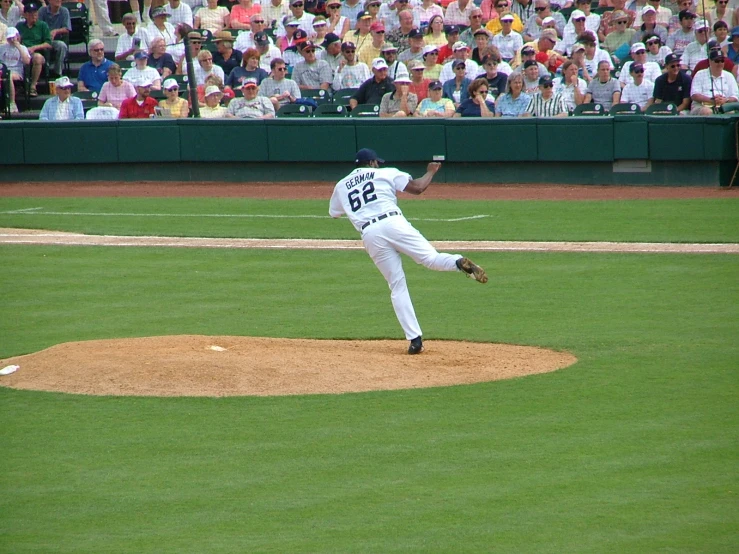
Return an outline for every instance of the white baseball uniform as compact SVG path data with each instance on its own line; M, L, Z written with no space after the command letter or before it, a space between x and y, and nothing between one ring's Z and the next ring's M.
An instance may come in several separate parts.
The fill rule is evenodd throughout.
M391 299L396 315L407 339L411 340L422 335L407 287L400 254L406 254L417 263L438 271L459 271L455 262L463 256L437 252L431 244L405 219L397 205L396 191L403 191L412 179L411 175L393 168L359 167L337 183L330 201L329 214L336 219L344 214L362 235L364 247L389 284Z

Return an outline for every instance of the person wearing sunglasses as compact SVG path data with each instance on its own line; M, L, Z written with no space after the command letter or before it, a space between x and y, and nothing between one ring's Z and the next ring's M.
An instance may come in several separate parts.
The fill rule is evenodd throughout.
M166 79L161 87L166 97L158 102L161 109L162 115L166 117L177 118L187 118L189 113L189 105L187 100L179 97L179 84L173 79Z
M627 16L626 27L632 27L636 18L636 12L633 11L626 8L626 0L610 0L613 10L604 12L601 16L600 25L596 33L598 40L602 43L610 32L616 31L618 27L613 19L614 15L619 12L624 12Z
M249 30L242 30L236 38L234 43L233 48L241 52L245 52L249 48L254 48L256 45L253 37L260 32L264 33L267 26L267 19L261 14L251 15L249 19ZM273 44L272 39L268 37L269 44Z
M197 85L203 85L207 76L213 74L220 78L224 84L226 79L225 74L222 68L214 64L212 52L206 50L202 50L198 55L198 63L194 65L194 69Z
M261 4L254 4L253 0L239 0L239 2L231 8L230 27L235 29L246 30L251 30L251 18L256 15L261 17L262 8Z
M534 93L522 117L568 117L568 112L567 107L561 94L554 92L554 84L551 76L546 76L539 79L538 91Z
M304 0L290 0L289 10L290 8L291 17L290 21L297 22L298 27L303 30L307 34L309 38L313 36L313 21L315 17L314 15L305 11L305 5ZM287 35L287 32L285 28L284 20L280 20L280 21L275 32L275 37L283 37Z
M353 42L344 42L341 46L341 52L343 59L340 61L335 73L332 87L335 91L347 88L358 88L366 81L370 79L372 75L367 65L358 61L356 57L356 48Z
M728 25L732 20L732 11L729 7L729 0L717 0L714 6L705 10L705 12L701 12L705 19L714 24L719 21L724 21ZM732 2L733 7L736 8L738 4ZM702 9L702 5L699 4L699 9ZM710 3L706 2L707 6Z
M492 42L498 49L503 60L509 63L516 57L516 53L523 48L523 39L520 33L513 30L513 25L515 18L514 14L507 13L500 16L501 32L493 36Z
M495 117L495 104L488 96L489 89L487 78L481 77L471 82L468 87L468 97L460 103L456 109L454 117L474 117L491 118Z
M535 5L535 14L530 17L526 22L522 34L525 42L530 42L539 38L544 27L544 20L551 17L554 21L556 32L558 37L562 36L566 22L564 16L558 12L552 12L549 0L536 0Z
M647 53L646 52L648 62L655 62L662 68L664 68L666 56L672 53L670 49L664 45L660 37L655 34L648 34L644 36L644 43L646 47Z
M510 23L507 30L522 34L524 25L519 16L511 11L511 7L513 0L484 0L481 6L484 16L488 18L485 28L495 36L507 29L502 18L508 15ZM491 10L486 12L487 5L491 5Z
M414 20L418 22L422 30L426 28L434 15L439 15L443 17L443 9L433 0L422 0L422 2L414 7Z
M632 40L637 33L636 29L628 27L628 16L624 11L620 11L613 14L612 21L615 24L616 30L609 32L602 44L603 49L610 53L616 63L628 56L629 51Z
M105 58L105 47L103 41L99 39L93 39L88 46L88 50L90 54L90 60L82 65L79 71L77 85L77 91L93 91L99 93L107 79L108 71L113 62Z
M665 72L655 80L651 103L659 104L662 103L670 103L675 104L679 113L687 113L691 104L690 90L691 92L691 77L685 72L681 70L679 56L672 54L668 54L665 59Z
M294 80L287 78L287 66L284 60L278 57L271 61L271 72L270 77L266 78L259 86L259 94L269 99L273 105L275 112L282 106L293 102L302 96L300 89Z
M657 18L657 23L667 28L672 17L672 10L662 5L662 0L647 0L646 5L650 5L656 10ZM633 24L636 29L641 25L642 21L641 9L637 13L637 17Z
M318 89L329 90L333 79L333 73L328 62L322 59L317 59L316 52L316 46L312 41L308 41L301 46L300 51L304 61L298 63L294 68L291 78L296 82L301 90L306 89Z
M380 104L379 115L382 119L391 117L395 118L412 116L414 114L419 102L417 94L410 92L411 78L405 74L397 77L394 83L395 87L394 91L386 93L382 98Z
M624 87L633 82L632 76L630 70L631 65L636 64L641 65L644 72L644 80L653 83L662 73L662 69L657 63L648 61L646 47L644 43L638 42L632 45L630 52L632 60L623 64L619 77L619 81L622 87Z
M694 71L697 63L702 60L708 58L707 43L709 38L710 26L706 20L701 19L695 22L695 40L685 48L681 57L681 64L683 69Z
M474 32L483 27L483 13L481 9L476 7L470 12L469 19L469 26L460 33L459 40L464 42L471 48L473 48L475 44L474 37Z
M709 55L709 69L696 72L693 77L691 85L691 98L692 102L690 115L708 116L718 112L724 104L739 102L739 89L736 77L724 69L725 57L721 49L711 51Z
M344 37L350 28L349 18L341 14L342 4L340 0L327 0L326 5L327 33L333 33L339 37L340 41L343 41Z
M654 89L654 82L645 78L645 67L640 63L634 62L629 65L628 70L631 82L623 88L620 100L621 103L636 103L643 111L650 104ZM625 72L624 68L621 72Z
M364 63L369 66L375 58L380 57L382 47L385 42L385 26L380 22L375 22L370 25L371 41L365 41L363 45L357 48L357 53L359 61Z
M723 52L725 57L724 66L724 70L730 72L736 77L738 68L725 54L724 50L721 46L720 42L716 38L710 39L706 45L707 51L707 58L700 61L696 64L693 73L693 77L700 71L710 68L710 55L712 51L717 50Z

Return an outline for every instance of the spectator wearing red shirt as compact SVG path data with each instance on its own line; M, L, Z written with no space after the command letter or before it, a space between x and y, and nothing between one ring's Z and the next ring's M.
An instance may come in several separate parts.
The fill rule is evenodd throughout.
M155 108L158 107L158 103L155 99L150 97L150 93L152 84L151 80L142 78L135 83L136 96L123 101L119 114L119 119L147 119L155 116Z

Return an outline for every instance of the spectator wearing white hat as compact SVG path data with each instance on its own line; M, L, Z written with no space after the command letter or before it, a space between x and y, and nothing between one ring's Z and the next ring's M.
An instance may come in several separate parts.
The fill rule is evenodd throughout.
M142 80L147 80L151 82L150 86L155 89L159 90L161 87L161 77L156 69L148 66L148 54L142 51L134 55L134 66L127 70L122 79L129 81L136 86L136 83Z
M259 87L255 79L247 79L241 87L243 97L238 97L234 99L229 103L226 117L232 118L253 119L271 119L275 117L275 110L272 102L264 96L258 96Z
M588 30L587 25L587 15L582 11L578 9L572 12L570 19L565 28L562 41L557 46L558 51L565 53L569 56L572 52L572 49L578 38L581 34Z
M406 75L399 75L395 81L395 90L387 93L382 98L380 104L379 116L382 118L393 117L407 117L413 115L418 105L418 96L410 91L411 78Z
M291 13L288 20L294 20L298 23L298 27L307 33L310 38L313 34L313 21L315 17L314 15L305 11L305 4L304 0L290 0L289 5L289 9ZM284 37L287 33L283 20L280 20L275 33L275 37Z
M681 66L683 69L693 71L697 63L708 58L707 44L710 32L710 24L705 20L701 19L696 21L695 26L695 40L686 47L681 58Z
M165 98L159 101L159 106L162 111L162 115L174 118L187 118L189 114L189 104L187 100L179 97L179 86L176 80L170 78L164 81L162 88L165 94Z
M223 94L218 86L212 85L205 88L205 105L199 107L200 117L206 119L222 118L226 117L227 112L227 108L220 105L220 102L223 97Z
M341 47L342 58L335 72L332 87L335 91L347 88L359 88L361 84L370 79L372 75L368 66L363 63L358 61L356 55L356 48L353 42L344 42Z
M516 54L523 46L523 36L512 28L515 16L511 13L506 13L500 17L501 32L493 36L492 42L498 49L503 60L509 63L513 60Z
M418 63L418 60L412 60L409 64L409 66L398 60L398 49L392 43L386 42L381 48L380 56L385 60L388 65L388 75L393 82L398 77L402 75L406 76L410 76L409 71L410 64Z
M661 5L661 0L647 0L647 4L653 7L657 13L657 24L667 27L672 16L672 10ZM642 23L642 12L641 10L637 12L637 17L633 24L633 27L638 28Z
M637 28L637 32L632 38L632 42L644 42L645 37L648 35L655 34L659 37L663 44L665 44L668 38L668 30L662 25L658 25L656 17L657 13L653 6L647 5L642 10L642 24Z
M632 60L625 62L621 69L619 77L619 81L622 87L634 82L630 71L631 64L640 64L644 72L644 80L653 83L662 74L662 70L658 63L647 60L647 55L646 46L642 43L634 43L631 48L630 52Z
M455 77L455 73L452 64L458 61L463 61L466 67L465 76L472 81L475 79L480 71L479 64L470 59L469 60L470 50L466 43L461 41L459 41L453 45L453 56L452 60L445 64L440 74L439 80L443 83Z
M510 28L515 32L522 33L524 28L524 24L519 16L511 11L511 4L516 0L483 0L481 7L483 15L483 20L487 20L485 27L491 34L496 35L503 31L503 17L509 15L511 16L510 22L511 24ZM489 5L492 9L488 9Z
M15 81L23 82L24 78L24 66L31 64L31 56L28 50L21 42L20 35L15 27L9 27L6 32L6 39L5 43L0 45L0 62L6 65L7 69L10 73L10 109L11 113L17 113L18 109L15 100Z
M119 119L146 119L154 117L158 106L158 102L150 96L153 82L149 77L141 76L134 84L137 95L122 102L119 114Z
M163 38L168 49L176 44L177 40L175 27L168 21L170 13L167 6L159 6L151 10L151 21L146 28L147 37L150 43L156 37Z
M549 0L535 0L535 13L526 21L522 35L525 41L529 42L539 38L544 25L545 18L553 17L557 34L560 38L564 31L566 21L563 15L558 12L552 12Z
M439 80L440 73L443 68L441 64L437 63L439 55L439 50L434 46L431 45L424 47L422 56L424 67L424 78L432 80ZM409 63L417 61L416 59Z
M388 75L388 66L386 61L382 58L376 58L372 63L371 69L373 76L362 84L357 91L351 96L349 104L352 109L361 104L368 104L379 105L384 95L395 90L395 86Z
M73 86L72 82L65 75L55 80L56 91L56 95L46 100L40 113L39 120L46 121L79 120L84 119L84 111L82 103L80 99L71 95Z

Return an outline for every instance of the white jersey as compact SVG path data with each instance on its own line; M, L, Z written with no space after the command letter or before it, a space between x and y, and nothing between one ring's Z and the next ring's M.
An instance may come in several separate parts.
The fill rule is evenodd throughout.
M382 168L362 167L354 170L335 186L330 202L329 213L332 217L339 217L345 213L356 230L362 232L362 226L374 218L394 211L401 214L397 204L397 191L403 191L412 178L410 174L398 170L394 168Z

